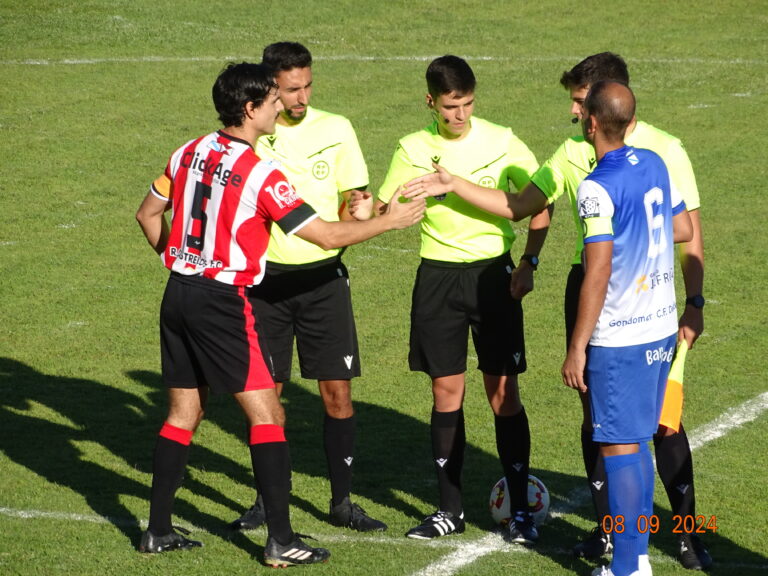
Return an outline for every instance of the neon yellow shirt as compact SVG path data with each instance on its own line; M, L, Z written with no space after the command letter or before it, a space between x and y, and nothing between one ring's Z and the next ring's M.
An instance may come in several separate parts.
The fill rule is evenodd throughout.
M381 202L389 202L398 187L415 177L434 171L431 164L434 160L452 173L482 186L510 191L521 190L529 181L538 164L532 152L511 130L473 116L470 131L463 139L452 141L439 136L436 122L425 128L401 139L393 156L387 175L378 195ZM508 252L515 237L510 220L486 213L453 194L447 194L443 200L428 198L426 214L421 223L421 257L448 262L472 262L495 257Z
M350 122L342 116L308 107L306 116L299 124L292 126L276 125L276 134L263 136L257 141L256 152L260 158L279 161L279 167L302 198L315 209L319 217L327 221L338 221L343 192L368 186L368 171L355 133ZM333 257L339 253L338 249L327 251L294 235L286 236L277 226L273 226L266 260L276 263L295 265L315 262Z
M562 194L567 193L578 235L573 264L580 264L583 247L583 232L576 199L579 184L596 166L594 148L579 135L565 141L530 179L547 196L548 204L554 203ZM681 141L673 136L642 121L638 121L632 133L625 139L625 143L630 146L649 149L657 153L664 161L667 167L672 185L676 188L683 198L689 211L700 208L700 200L696 181L690 161Z

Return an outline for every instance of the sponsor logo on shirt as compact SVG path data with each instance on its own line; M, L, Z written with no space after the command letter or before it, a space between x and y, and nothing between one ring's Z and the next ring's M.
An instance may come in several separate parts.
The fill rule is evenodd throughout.
M222 186L226 186L230 184L234 187L240 187L243 181L242 175L235 173L234 175L230 169L224 169L224 165L220 162L216 163L208 162L197 152L186 151L181 158L181 166L191 170L198 175L202 174L206 174L219 181ZM218 147L224 146L226 149L225 154L229 154L229 148L224 145L212 141L209 146L213 147L215 145Z
M669 284L674 282L674 268L672 267L665 271L656 270L652 273L641 275L635 282L637 287L635 293L646 292L655 289L660 286Z
M612 319L607 323L611 327L624 327L653 321L655 319L653 318L660 319L676 313L676 305L675 303L661 307L652 313L635 316L627 318Z
M273 186L266 186L266 190L272 197L280 209L293 205L299 200L299 196L293 187L287 181L281 181Z
M171 257L188 263L198 267L219 269L223 268L223 262L219 260L208 260L198 255L183 251L175 247L170 247L169 250Z

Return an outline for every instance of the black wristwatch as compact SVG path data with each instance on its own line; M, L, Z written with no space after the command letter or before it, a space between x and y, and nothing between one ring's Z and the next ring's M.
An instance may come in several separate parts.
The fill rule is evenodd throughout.
M699 294L689 297L685 300L686 305L690 305L698 309L702 309L706 303L705 298L700 294Z
M524 260L528 262L535 272L539 264L539 260L538 256L531 254L523 254L520 258L521 261Z

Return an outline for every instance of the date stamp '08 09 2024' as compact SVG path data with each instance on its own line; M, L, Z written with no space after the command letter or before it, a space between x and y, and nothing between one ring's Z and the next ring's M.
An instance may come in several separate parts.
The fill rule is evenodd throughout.
M692 515L680 516L682 515L673 515L672 520L673 524L672 533L679 534L700 534L717 531L717 521L716 516ZM622 533L626 528L626 521L623 515L612 516L608 515L603 518L601 525L602 531L607 534L614 533ZM648 532L654 534L658 532L660 528L660 521L658 516L654 514L650 516L640 515L637 520L637 529L640 534Z

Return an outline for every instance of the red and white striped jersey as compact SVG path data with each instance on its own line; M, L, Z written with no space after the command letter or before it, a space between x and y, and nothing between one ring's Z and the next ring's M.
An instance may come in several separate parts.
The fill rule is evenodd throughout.
M287 234L292 234L318 216L313 209L300 198L286 178L271 162L260 160L249 143L218 131L189 142L172 154L164 174L153 183L151 190L158 197L172 202L172 216L169 240L161 257L166 267L183 275L200 275L233 285L246 286L258 284L263 276L266 250L269 241L271 224L275 222Z

